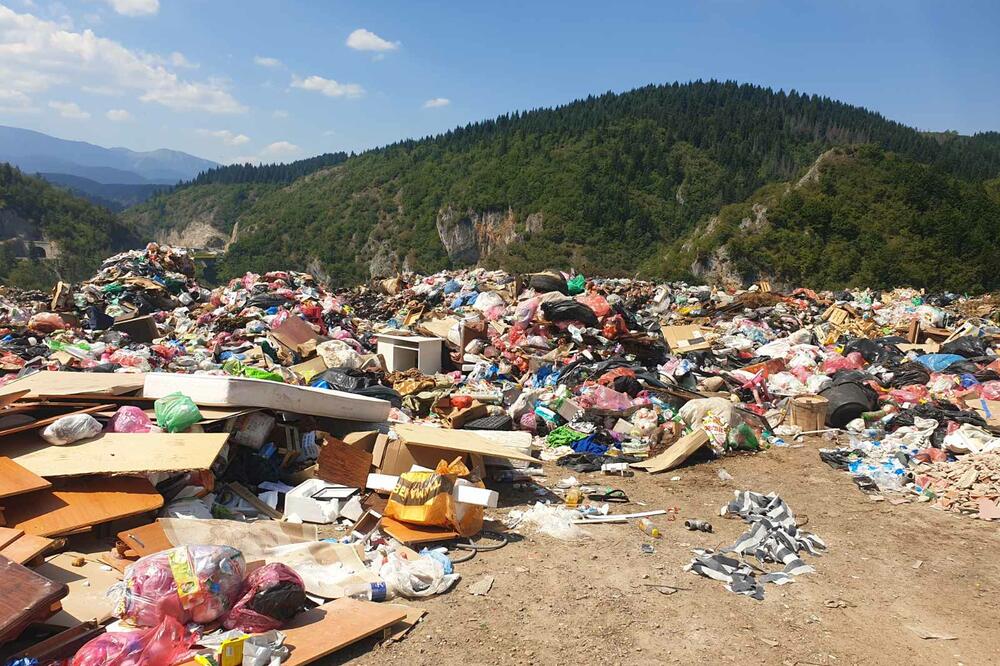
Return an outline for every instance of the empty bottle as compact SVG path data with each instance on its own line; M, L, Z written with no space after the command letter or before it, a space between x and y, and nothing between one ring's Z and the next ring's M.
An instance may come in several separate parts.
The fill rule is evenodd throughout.
M661 538L661 533L648 518L641 518L638 523L639 529L646 534L654 538Z

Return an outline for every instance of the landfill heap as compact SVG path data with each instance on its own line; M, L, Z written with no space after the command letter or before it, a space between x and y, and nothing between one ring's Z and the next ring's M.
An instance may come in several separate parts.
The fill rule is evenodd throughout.
M0 620L0 637L25 664L71 660L72 664L268 663L307 664L379 631L399 641L424 612L401 603L446 592L461 579L456 554L507 545L509 531L530 529L571 540L590 524L631 521L656 539L655 518L674 519L675 509L615 512L627 498L577 481L575 474L662 473L686 464L803 441L816 445L820 459L851 474L863 492L909 497L985 519L1000 518L1000 382L995 301L913 291L775 292L767 282L739 291L548 272L525 275L475 269L395 278L336 293L293 270L246 275L214 290L199 285L185 250L152 244L108 259L91 281L58 285L52 294L0 290L0 435L5 441L1 467L0 585L13 610ZM819 536L798 532L793 512L779 497L745 490L723 513L741 516L752 528L729 549L697 552L689 571L726 582L730 590L761 599L764 586L813 570L798 555L823 549ZM527 486L555 500L497 514L499 493ZM758 578L746 555L785 567ZM711 532L711 524L691 516L689 528ZM550 484L546 473L567 477Z

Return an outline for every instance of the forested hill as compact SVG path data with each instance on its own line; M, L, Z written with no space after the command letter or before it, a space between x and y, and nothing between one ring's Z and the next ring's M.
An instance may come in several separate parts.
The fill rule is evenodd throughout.
M149 228L168 229L199 220L237 231L222 268L228 274L273 268L278 264L296 267L320 266L338 283L346 284L407 268L424 271L479 262L523 271L555 266L605 273L680 276L691 270L674 251L693 229L727 205L747 200L764 185L797 179L830 147L868 144L968 184L1000 175L1000 135L994 132L967 137L946 133L925 134L875 113L826 98L720 81L656 86L587 98L558 108L514 113L418 141L405 141L354 156L285 184L208 183L181 189L126 214ZM229 203L212 207L217 194Z
M78 280L90 277L106 257L120 250L136 247L142 242L111 211L69 193L39 178L27 176L7 163L0 163L0 229L6 242L0 243L0 284L34 288L49 288L57 279ZM57 257L44 260L17 259L18 247L32 246L36 242L53 243L58 253Z

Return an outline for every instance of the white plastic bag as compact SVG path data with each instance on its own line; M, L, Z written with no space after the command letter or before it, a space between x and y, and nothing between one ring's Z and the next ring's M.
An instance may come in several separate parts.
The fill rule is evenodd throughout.
M417 598L428 597L445 592L461 578L459 574L445 574L443 565L434 558L423 556L413 560L405 560L397 553L391 551L378 573L386 585L388 598L399 596L406 598Z
M343 341L339 340L329 340L319 344L316 349L317 354L322 357L328 368L351 368L353 369L361 367L361 356L350 345Z
M58 446L66 445L77 441L94 437L102 431L102 426L91 414L78 414L60 418L42 430L41 436L49 443Z
M522 525L561 540L572 541L584 539L590 536L584 529L574 522L582 518L581 513L575 510L569 509L562 505L537 503L525 512L512 511L509 517L513 521L512 528Z

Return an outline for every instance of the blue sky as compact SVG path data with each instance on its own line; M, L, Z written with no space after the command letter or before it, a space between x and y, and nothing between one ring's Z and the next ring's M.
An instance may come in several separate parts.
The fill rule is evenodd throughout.
M512 110L559 104L590 94L656 83L708 78L729 79L821 94L877 110L888 117L923 129L971 132L1000 129L1000 3L994 2L601 2L476 2L368 2L220 0L0 0L0 124L32 128L62 137L142 150L170 147L222 162L244 159L284 161L336 150L356 151L409 137L419 137Z

